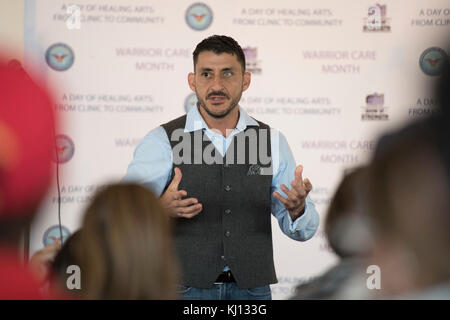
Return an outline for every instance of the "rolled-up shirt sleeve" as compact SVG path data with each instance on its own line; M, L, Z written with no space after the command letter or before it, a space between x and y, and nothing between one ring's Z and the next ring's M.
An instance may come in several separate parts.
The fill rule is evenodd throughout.
M162 193L170 178L172 169L172 150L165 130L161 127L157 127L148 133L137 146L134 152L132 160L129 165L125 176L122 180L122 182L137 182L147 187L159 197Z
M273 196L273 192L276 191L284 197L288 196L279 188L283 184L291 188L290 182L296 178L294 174L296 166L295 160L285 137L280 132L275 129L271 129L273 172L272 186L272 213L277 219L280 227L284 234L293 239L299 241L306 241L313 237L318 228L319 222L319 216L314 204L308 195L306 200L304 213L293 222L289 213L281 202Z

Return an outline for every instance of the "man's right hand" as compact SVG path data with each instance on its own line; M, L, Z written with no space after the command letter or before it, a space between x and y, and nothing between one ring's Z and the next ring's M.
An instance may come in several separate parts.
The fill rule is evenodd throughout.
M181 199L187 196L187 192L183 190L178 190L179 183L181 182L182 174L180 169L176 167L174 170L175 174L170 184L167 189L164 193L160 198L162 205L171 218L191 218L199 214L202 210L202 204L198 203L198 200L195 198Z

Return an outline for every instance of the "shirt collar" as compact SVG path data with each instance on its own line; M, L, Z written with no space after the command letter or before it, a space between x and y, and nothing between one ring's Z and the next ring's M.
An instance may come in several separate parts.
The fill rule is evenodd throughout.
M197 106L193 106L187 114L186 123L185 127L184 132L190 132L202 129L209 129L203 118L200 113ZM259 126L258 122L248 115L246 111L238 105L239 111L239 119L235 129L239 132L245 130L249 126Z

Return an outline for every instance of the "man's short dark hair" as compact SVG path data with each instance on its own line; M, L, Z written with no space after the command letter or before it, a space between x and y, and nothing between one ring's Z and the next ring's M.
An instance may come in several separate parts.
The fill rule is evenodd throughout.
M204 51L211 51L218 55L224 53L232 54L236 56L238 61L241 65L243 73L245 70L245 65L246 65L244 52L238 43L232 38L227 36L221 35L213 35L201 41L196 47L193 53L194 71L198 58L199 54Z

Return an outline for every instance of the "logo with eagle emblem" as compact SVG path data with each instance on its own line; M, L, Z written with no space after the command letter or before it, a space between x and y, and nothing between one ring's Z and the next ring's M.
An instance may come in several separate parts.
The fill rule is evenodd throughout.
M70 47L65 44L61 43L57 43L50 46L47 50L45 56L46 61L49 67L56 71L64 71L68 69L73 65L74 61L74 55L73 51Z
M191 28L195 30L200 31L207 29L211 24L213 19L213 15L212 11L206 4L200 3L193 3L186 11L185 18L187 23Z
M73 141L68 136L60 134L56 136L56 149L55 154L52 160L56 163L62 164L67 162L73 157L74 153L74 149L75 149Z
M61 226L61 231L58 224L53 226L49 227L45 232L43 236L43 242L44 246L46 246L55 242L56 241L60 241L62 245L63 244L71 234L69 230L64 226Z
M419 64L422 71L426 74L430 76L439 76L442 72L447 61L447 56L444 50L440 48L436 47L432 47L425 50L421 55L419 60Z

